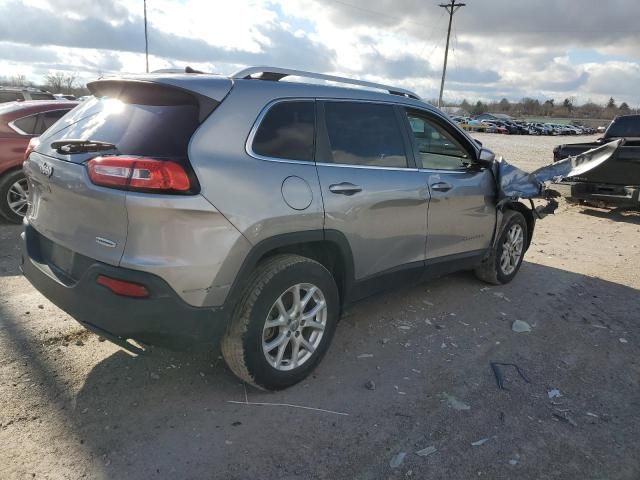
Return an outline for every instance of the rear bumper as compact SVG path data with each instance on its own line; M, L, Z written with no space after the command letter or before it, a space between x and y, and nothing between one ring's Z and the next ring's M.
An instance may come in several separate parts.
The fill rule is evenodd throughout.
M178 350L209 348L217 346L226 326L226 316L222 308L199 308L187 305L164 280L152 274L108 265L75 253L71 254L71 260L64 272L47 259L46 251L50 249L51 242L40 234L28 224L22 234L22 250L21 269L25 276L42 294L88 329L100 334L122 346L128 338L147 344ZM96 283L98 274L146 285L150 293L149 297L140 299L116 295L106 288Z
M622 207L640 207L640 187L629 187L605 184L591 183L578 183L570 183L571 190L570 199L601 203L608 205Z

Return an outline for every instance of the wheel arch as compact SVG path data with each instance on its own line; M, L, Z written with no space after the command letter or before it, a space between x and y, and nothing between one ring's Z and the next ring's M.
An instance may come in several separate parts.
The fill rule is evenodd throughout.
M535 227L536 219L532 210L524 204L520 202L508 202L504 207L504 209L517 211L523 215L527 223L527 242L525 248L525 252L529 248L532 238ZM500 225L502 221L502 218L500 218Z
M18 171L22 171L22 164L18 165L15 165L7 167L1 170L0 171L0 180L5 176L14 172Z
M253 246L243 262L237 274L224 305L233 308L241 296L253 272L259 263L269 257L280 254L294 254L309 258L319 262L330 271L336 281L342 305L344 303L353 285L354 279L354 269L352 252L346 237L341 232L333 230L311 230L282 234L266 239Z

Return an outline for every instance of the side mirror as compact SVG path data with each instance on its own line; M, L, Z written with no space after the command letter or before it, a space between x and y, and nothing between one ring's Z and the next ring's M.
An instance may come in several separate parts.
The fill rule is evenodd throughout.
M480 151L479 157L478 158L478 162L484 164L492 164L495 160L495 153L492 151L486 148L482 148Z

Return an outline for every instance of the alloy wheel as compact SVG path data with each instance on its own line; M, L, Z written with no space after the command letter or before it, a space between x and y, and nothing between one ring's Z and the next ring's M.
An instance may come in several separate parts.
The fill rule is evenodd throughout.
M321 342L327 322L327 307L325 297L321 290L313 284L301 283L291 287L281 294L271 308L265 321L262 338L262 347L265 357L270 365L274 368L281 371L288 371L299 367L309 360Z
M523 252L524 240L524 232L522 226L519 224L514 224L509 229L502 246L502 254L500 260L500 267L504 275L511 275L517 267Z
M28 198L29 186L26 178L22 178L11 185L7 192L7 196L6 201L11 211L22 218L26 213L28 208Z

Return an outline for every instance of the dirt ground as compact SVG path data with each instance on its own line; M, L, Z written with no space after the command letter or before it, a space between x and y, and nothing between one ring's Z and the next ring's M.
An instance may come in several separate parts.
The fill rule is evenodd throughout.
M510 285L489 288L465 272L363 301L346 312L329 353L311 379L281 393L265 393L244 386L230 372L216 353L179 354L157 349L149 355L134 357L89 333L35 291L18 273L18 227L0 224L0 478L92 478L351 479L406 478L455 479L640 479L640 367L639 363L640 327L640 214L564 205L558 213L538 223L532 244L518 277ZM478 134L478 139L520 166L533 167L547 162L558 139ZM502 367L506 391L498 388L489 362L516 363L530 382L521 378L513 367ZM511 326L516 319L532 325L531 333L514 333ZM247 401L314 407L322 411L283 406L242 404ZM555 388L560 396L548 397Z

